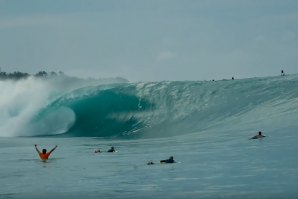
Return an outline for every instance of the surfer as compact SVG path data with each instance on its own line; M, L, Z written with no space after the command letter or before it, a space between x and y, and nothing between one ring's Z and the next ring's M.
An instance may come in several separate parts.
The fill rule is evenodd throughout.
M285 75L283 70L281 70L281 76L284 76Z
M146 164L149 165L154 165L154 162L152 161L150 161Z
M106 152L116 152L113 146Z
M160 160L160 163L176 163L173 157L174 156L170 156L169 159L164 160Z
M262 132L260 131L259 130L258 134L251 138L249 139L259 139L265 137L267 136L262 135Z
M46 161L49 157L52 152L57 148L57 145L51 150L47 153L47 150L46 149L42 149L42 151L41 153L37 147L37 144L35 144L35 148L39 155L41 159L41 160Z
M101 153L100 149L97 149L93 152L96 153Z

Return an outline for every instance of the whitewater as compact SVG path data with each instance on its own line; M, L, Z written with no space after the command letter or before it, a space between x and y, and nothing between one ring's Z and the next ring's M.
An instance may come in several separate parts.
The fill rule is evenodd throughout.
M298 159L297 155L298 103L298 74L284 76L260 77L230 80L200 81L130 82L123 79L99 80L86 80L61 76L44 79L32 77L18 81L6 80L0 82L0 198L158 198L268 198L298 198ZM47 162L40 161L33 145L50 150L54 145L59 145ZM172 155L178 163L172 164L159 164L160 160L167 158ZM94 153L95 149L107 150L112 146L116 147L117 153ZM266 137L260 140L249 140L261 130ZM155 165L147 165L147 161L154 161Z

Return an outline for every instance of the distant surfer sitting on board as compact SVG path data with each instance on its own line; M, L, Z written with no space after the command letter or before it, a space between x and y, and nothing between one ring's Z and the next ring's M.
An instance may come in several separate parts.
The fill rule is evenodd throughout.
M281 70L281 76L285 76L285 74L283 70Z
M106 152L116 152L113 146Z
M50 153L49 151L48 154L46 149L42 149L42 152L38 151L40 150L38 149L36 144L35 143L35 148L39 155L42 161L43 160L44 161L48 159L50 155L57 147L57 144L51 151L50 149Z
M256 135L250 139L258 139L266 137L267 136L262 135L262 132L260 131L259 130L258 135Z
M176 163L173 157L174 156L170 156L169 159L164 160L160 160L160 163Z

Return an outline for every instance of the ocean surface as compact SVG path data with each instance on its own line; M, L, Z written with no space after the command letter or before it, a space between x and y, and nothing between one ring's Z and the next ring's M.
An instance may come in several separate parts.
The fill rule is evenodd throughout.
M298 198L298 83L298 74L293 75L216 81L144 82L132 83L120 80L104 81L79 80L61 77L46 79L31 78L17 81L0 81L0 198L116 198L155 198L178 199L182 198L223 199L287 198L292 199ZM46 162L40 160L33 144L38 144L39 149L58 147ZM173 155L177 163L171 164L159 164L160 160L168 158ZM260 131L267 136L263 139L251 140ZM113 153L105 152L113 145L117 152ZM155 165L147 165L147 161L153 161ZM94 153L99 148L103 153Z

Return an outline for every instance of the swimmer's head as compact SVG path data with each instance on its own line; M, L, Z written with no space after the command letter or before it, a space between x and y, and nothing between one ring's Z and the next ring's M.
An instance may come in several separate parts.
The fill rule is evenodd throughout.
M171 157L169 159L173 160L174 159L173 156L169 156Z
M260 136L262 134L260 130L259 133Z
M47 150L46 149L42 149L42 153L45 154L46 154Z

